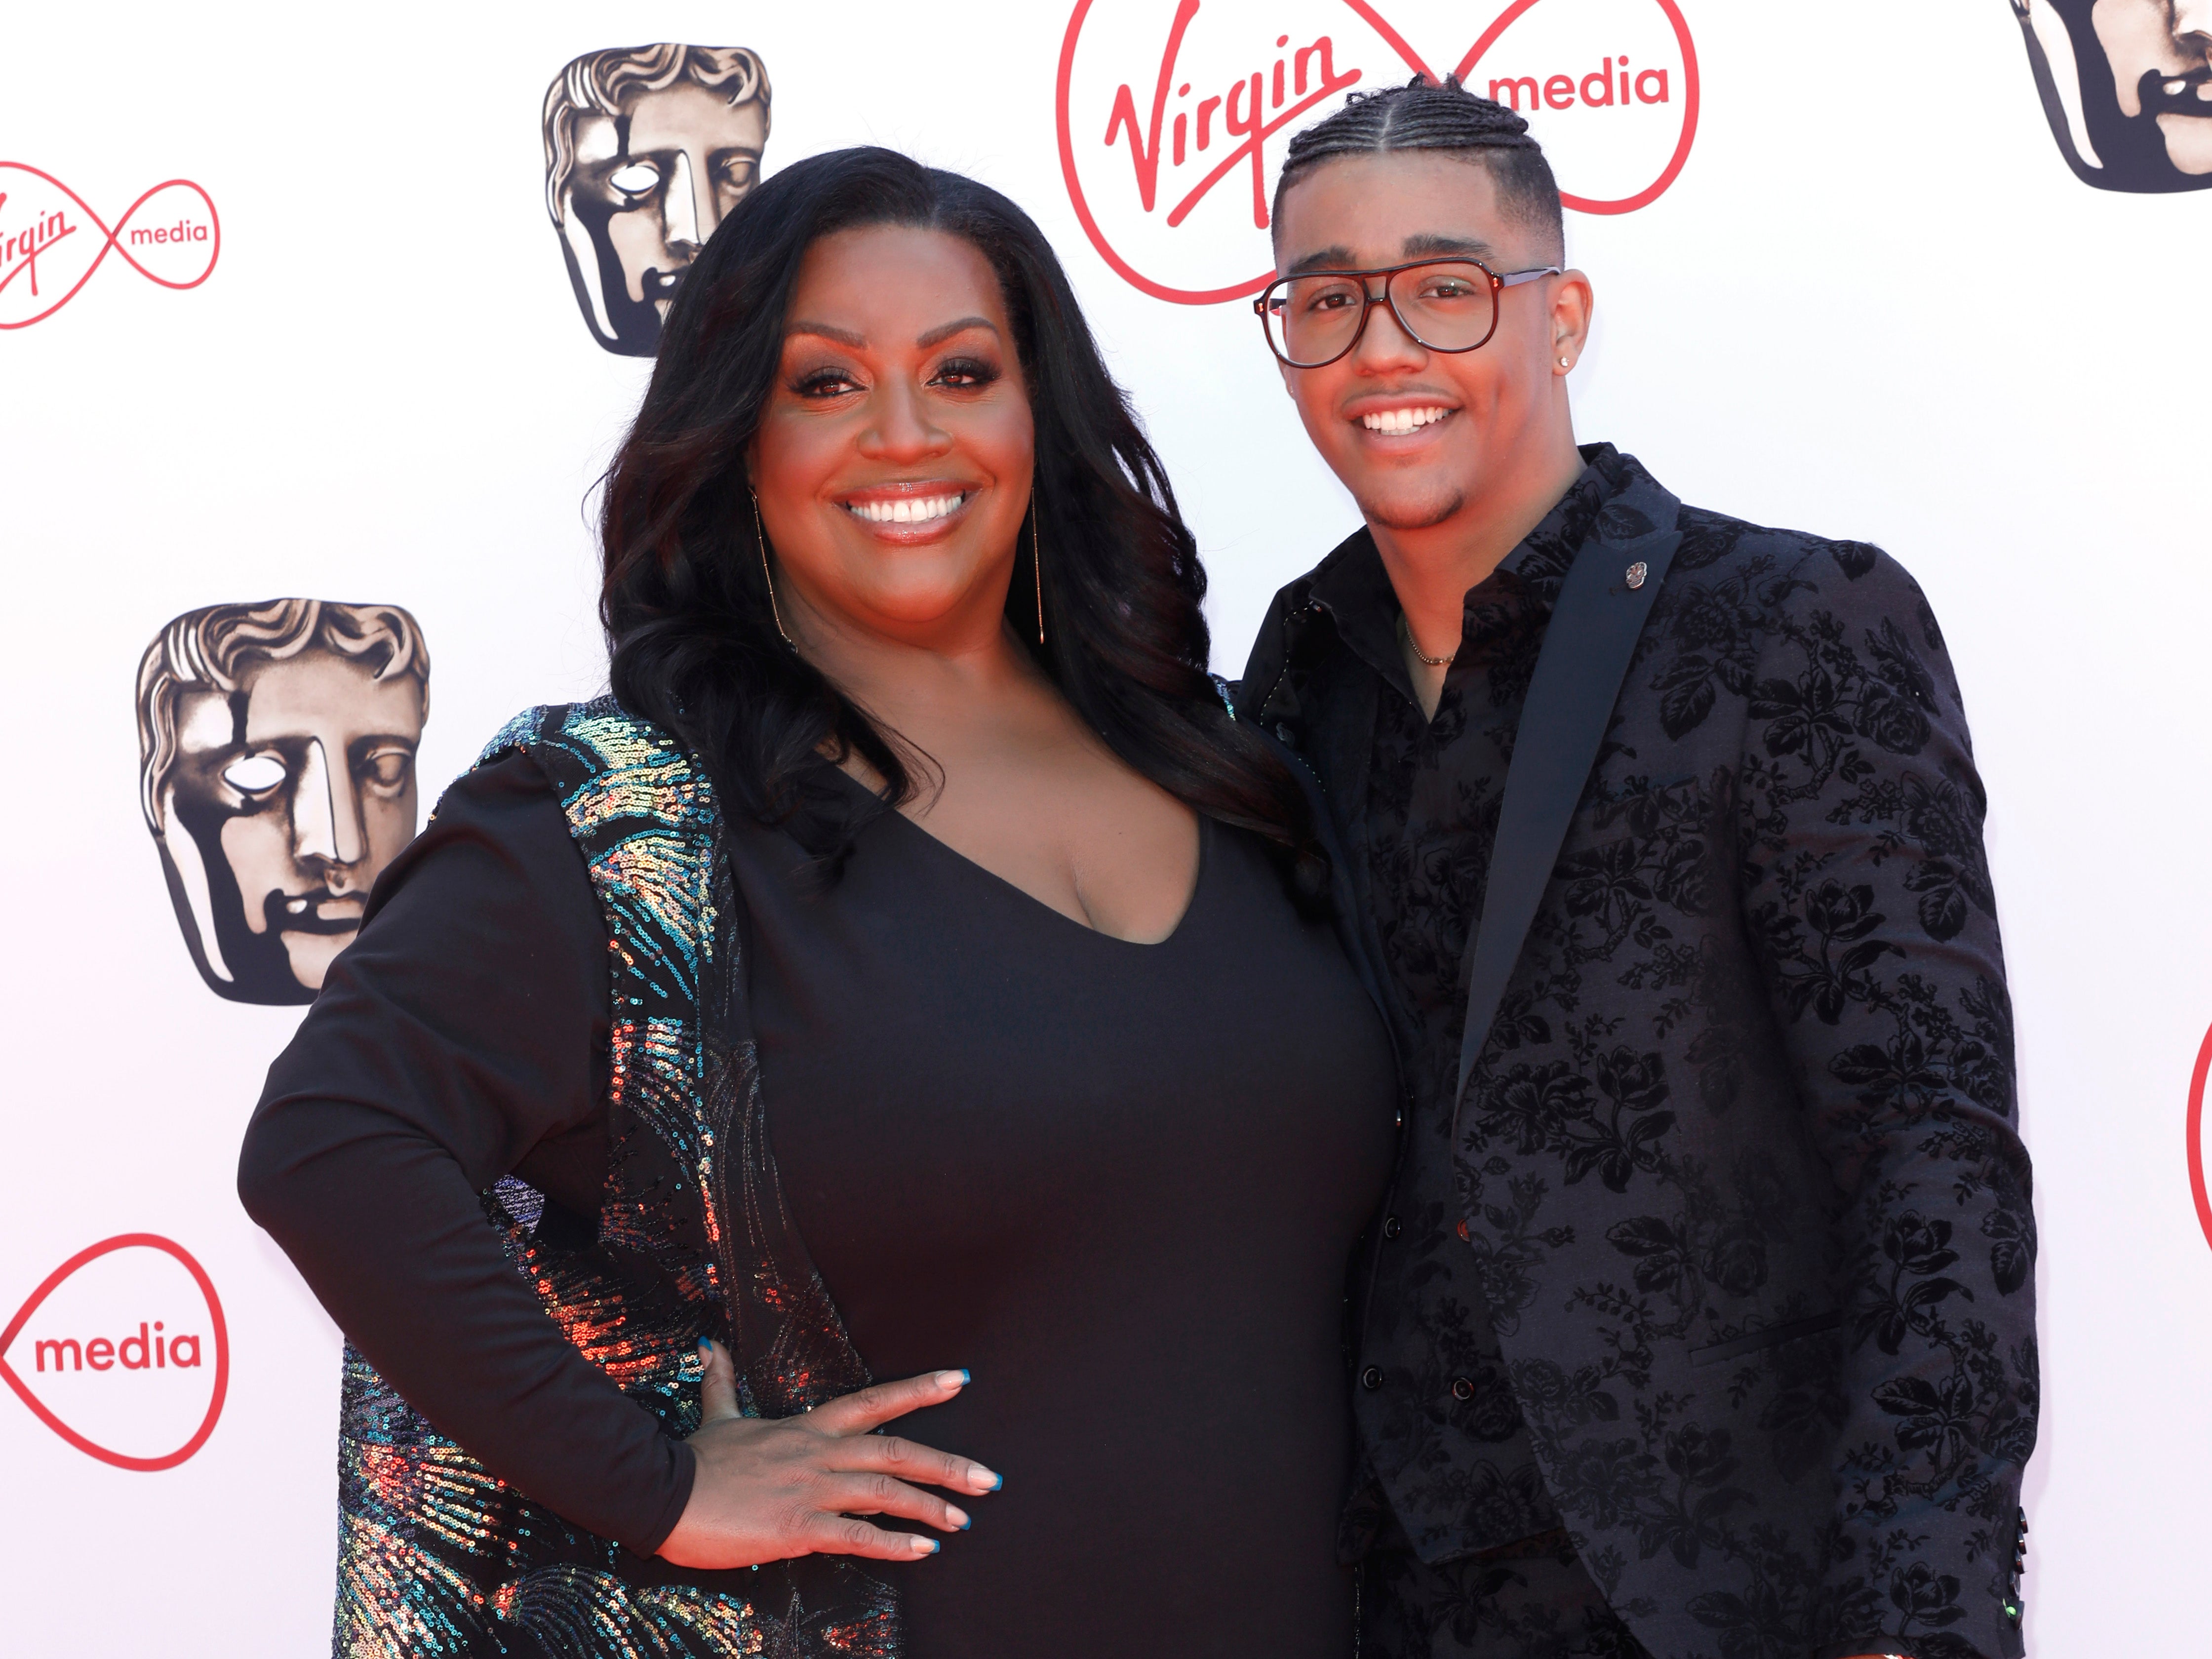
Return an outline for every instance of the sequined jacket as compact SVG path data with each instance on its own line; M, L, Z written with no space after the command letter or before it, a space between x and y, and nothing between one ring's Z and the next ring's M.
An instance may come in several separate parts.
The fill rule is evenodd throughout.
M1930 1659L2020 1655L2018 1492L2039 1409L2028 1158L2015 1132L2010 1015L1981 830L1985 802L1936 619L1911 578L1876 548L1759 527L1682 505L1626 456L1623 477L1583 556L1671 529L1680 538L1502 1005L1460 1097L1449 1192L1547 1490L1584 1564L1656 1659L1791 1659L1887 1650ZM1320 695L1340 641L1308 575L1278 593L1237 693L1237 706L1310 757L1343 818L1361 812L1374 705ZM1555 592L1565 571L1530 557L1521 574ZM1395 1272L1391 1239L1376 1241L1377 1273ZM1454 1516L1402 1516L1411 1536ZM1485 1449L1470 1437L1455 1452L1472 1470Z
M510 1179L486 1195L487 1215L550 1315L574 1345L679 1437L698 1426L701 1333L717 1332L734 1355L747 1414L787 1416L866 1385L870 1379L787 1217L767 1146L757 1063L739 969L743 945L717 807L705 779L667 733L606 701L526 712L495 737L479 763L526 750L553 782L607 923L612 980L608 1168L597 1234L567 1237L535 1226L534 1194ZM339 1656L586 1654L599 1659L704 1659L744 1655L769 1659L895 1659L902 1643L893 1589L856 1559L816 1556L737 1572L697 1573L635 1554L531 1502L434 1429L349 1348L342 1401L339 1586L334 1645Z

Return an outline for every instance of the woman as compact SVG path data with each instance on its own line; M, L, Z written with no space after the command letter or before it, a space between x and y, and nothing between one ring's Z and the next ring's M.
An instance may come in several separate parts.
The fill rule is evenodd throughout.
M1347 1261L1389 1175L1395 1095L1386 1030L1326 920L1331 866L1293 770L1214 698L1193 541L1039 231L995 191L879 149L807 160L754 191L712 239L675 303L642 412L610 474L602 520L612 699L520 717L383 879L368 921L272 1075L243 1152L240 1191L347 1333L337 1646L342 1652L935 1656L1338 1655L1350 1650L1352 1592L1332 1546L1350 1436L1338 1328Z

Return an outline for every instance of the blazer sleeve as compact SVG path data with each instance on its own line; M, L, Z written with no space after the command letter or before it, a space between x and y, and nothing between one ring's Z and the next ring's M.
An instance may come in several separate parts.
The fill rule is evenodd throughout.
M2014 1570L2022 1469L2034 1443L2039 1395L2029 1160L2016 1128L2012 1022L1983 832L1985 804L1954 676L1936 619L1915 582L1884 554L1854 545L1839 550L1820 583L1786 580L1754 674L1738 804L1744 915L1813 1134L1843 1196L1844 1421L1834 1447L1838 1551L1829 1573L1844 1638L1827 1652L2001 1656L2020 1652Z
M409 1403L498 1475L574 1523L650 1554L675 1527L690 1492L694 1455L570 1343L504 1252L477 1194L517 1171L580 1223L596 1218L607 1157L602 1102L611 994L600 910L549 781L530 758L514 755L467 775L448 790L433 822L379 879L357 939L338 956L314 1005L271 1071L241 1151L238 1187L246 1208L276 1239L352 1344Z

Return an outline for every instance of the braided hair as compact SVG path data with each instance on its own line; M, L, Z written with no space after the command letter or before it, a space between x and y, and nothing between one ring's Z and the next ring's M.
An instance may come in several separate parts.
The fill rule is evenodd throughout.
M1323 164L1345 156L1414 150L1443 152L1486 167L1494 182L1500 208L1508 216L1539 233L1543 256L1555 261L1564 258L1563 212L1556 180L1523 117L1501 104L1467 91L1456 76L1448 76L1440 85L1418 74L1407 84L1351 94L1341 109L1291 137L1275 191L1273 218L1278 225L1289 189Z

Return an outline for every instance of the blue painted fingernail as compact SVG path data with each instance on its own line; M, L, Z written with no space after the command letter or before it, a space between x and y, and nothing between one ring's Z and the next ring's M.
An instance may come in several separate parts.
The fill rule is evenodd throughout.
M969 1370L963 1368L959 1372L961 1383L963 1387L972 1382L972 1375Z
M702 1351L711 1352L712 1343L709 1338L702 1336L698 1340L698 1346Z

